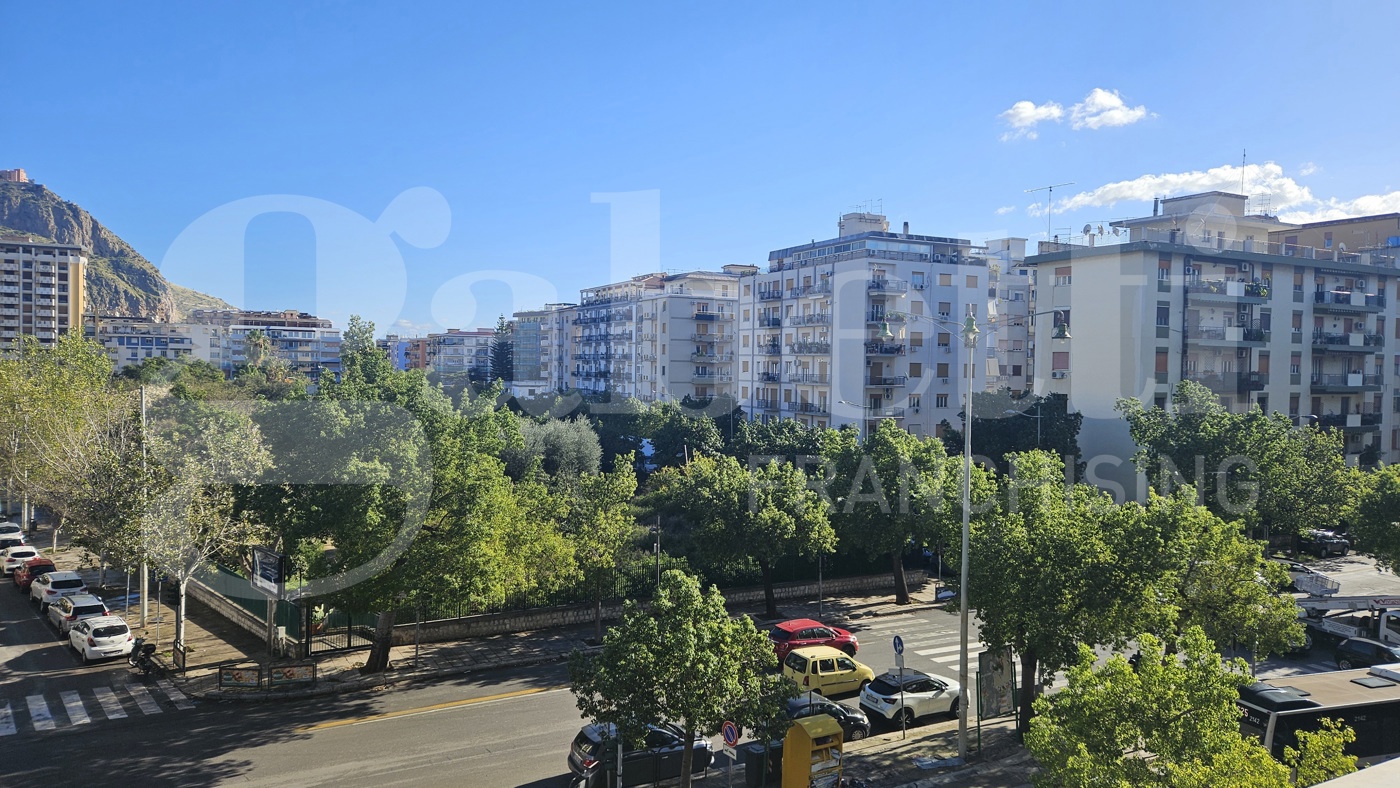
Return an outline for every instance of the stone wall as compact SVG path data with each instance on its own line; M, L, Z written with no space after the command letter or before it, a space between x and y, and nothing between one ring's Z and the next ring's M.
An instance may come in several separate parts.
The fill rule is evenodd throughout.
M260 640L266 642L267 629L263 620L198 580L192 578L187 587L187 596L206 605L234 624L248 631Z
M526 632L592 623L594 607L590 604L583 604L478 615L423 623L418 626L417 636L420 642L443 642L492 635ZM893 574L829 579L823 583L822 591L826 598L893 590ZM774 591L777 600L816 599L819 586L814 580L794 583L776 584ZM760 586L723 591L729 605L751 604L764 601L764 589ZM394 628L393 645L411 645L415 638L415 624L400 624ZM906 570L906 579L911 590L919 588L927 579L923 570ZM622 605L605 605L602 612L604 620L614 620L620 617Z

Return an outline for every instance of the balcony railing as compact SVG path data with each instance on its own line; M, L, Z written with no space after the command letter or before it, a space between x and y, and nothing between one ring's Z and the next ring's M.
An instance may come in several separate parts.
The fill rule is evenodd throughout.
M817 341L805 340L795 342L790 346L793 353L800 354L828 354L831 350L831 345L829 341Z
M764 399L757 399L755 402L755 408L763 410L776 410L778 407L778 403L776 400Z
M1341 332L1325 332L1319 329L1313 332L1312 344L1316 346L1336 346L1362 348L1377 348L1384 346L1384 337L1380 334L1365 334L1358 332L1345 333Z
M797 298L799 297L829 295L833 291L830 282L822 282L814 284L810 284L792 288L788 292L789 297Z
M905 345L901 343L887 343L875 341L875 342L865 342L865 351L867 355L905 355Z
M1340 306L1384 308L1386 304L1385 294L1366 294L1359 292L1334 290L1332 291L1318 291L1314 293L1314 303L1320 305L1333 305Z
M1186 286L1187 293L1197 295L1214 295L1232 298L1245 298L1268 299L1270 290L1268 286L1260 282L1242 282L1227 280L1208 280L1192 278L1187 281Z
M1374 251L1343 251L1339 249L1324 249L1288 244L1273 243L1251 239L1235 240L1226 240L1220 237L1178 230L1144 228L1133 232L1133 240L1194 246L1199 253L1210 250L1241 252L1265 255L1275 255L1322 261L1327 261L1395 268L1395 256Z
M1238 388L1239 392L1259 391L1263 390L1269 381L1269 374L1258 372L1241 372L1238 377Z
M872 387L889 387L904 386L907 382L907 376L871 376L866 380L866 385Z
M691 361L698 362L710 362L714 363L725 362L732 362L734 358L733 354L718 354L692 353L690 356Z
M864 409L866 418L905 418L905 408L901 407L870 407L868 406Z
M802 372L796 372L788 374L788 382L798 384L826 384L830 382L830 375L824 373Z
M1354 414L1335 414L1320 416L1317 421L1318 426L1330 428L1362 428L1380 426L1382 418L1381 413L1356 413Z
M733 340L733 334L713 334L708 333L704 334L691 334L691 341L703 343L724 342L728 342Z
M773 300L779 300L783 298L783 291L780 289L774 289L770 290L760 290L757 295L758 299L762 301Z
M780 355L782 351L781 345L777 343L760 344L756 348L756 352L763 355Z
M1353 388L1379 386L1382 384L1382 376L1377 374L1350 373L1342 374L1335 374L1325 373L1311 375L1311 385L1344 388Z
M908 289L908 282L901 280L893 280L881 278L876 278L867 281L867 289L871 291L896 292L906 292Z
M866 321L869 323L878 323L882 322L893 323L902 323L906 321L906 317L902 313L892 312L887 312L883 310L868 310Z
M830 324L831 320L831 313L811 313L813 314L795 315L788 318L787 323L792 326L813 325L823 325Z
M758 379L762 382L780 382L781 378L781 373L777 372L766 371L758 373Z
M784 402L783 409L792 412L814 414L824 414L828 412L826 407L823 403L803 402Z
M728 312L720 312L696 311L693 315L693 319L707 321L725 321L733 319L733 314Z
M758 326L766 328L769 327L780 327L782 324L782 318L777 316L767 316L758 318Z

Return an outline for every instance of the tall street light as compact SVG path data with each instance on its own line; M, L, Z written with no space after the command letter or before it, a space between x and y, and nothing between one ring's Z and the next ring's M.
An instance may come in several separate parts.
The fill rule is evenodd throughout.
M968 597L970 529L971 438L973 413L974 352L980 332L970 305L969 312L961 327L963 342L968 351L966 370L962 496L962 525L959 590L958 594L960 615L959 636L959 682L962 694L958 709L958 757L966 761L968 752L969 660L969 617L970 607ZM1070 340L1067 323L1062 321L1055 326L1052 338L1058 340ZM1008 321L1051 314L1060 315L1064 310L1051 310L1023 316L1008 316ZM957 324L926 316L905 314L904 317L921 317L935 324L950 327ZM888 322L883 320L880 326L881 339L893 338ZM994 319L987 323L994 328L1004 324Z

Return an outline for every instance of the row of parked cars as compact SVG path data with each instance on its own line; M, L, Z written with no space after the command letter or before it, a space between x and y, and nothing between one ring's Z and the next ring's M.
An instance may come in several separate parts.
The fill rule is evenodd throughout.
M956 717L963 697L958 683L914 670L889 671L877 676L871 668L854 659L860 646L854 633L810 619L796 619L775 624L768 633L783 671L804 692L787 703L787 715L794 720L821 715L832 717L842 728L844 741L860 740L871 734L872 716L893 723L911 724L936 714ZM632 749L624 747L623 768L628 784L637 779L644 783L680 777L681 757L687 746L693 749L693 772L707 770L714 757L711 743L700 735L687 745L683 732L671 725L649 726L644 742ZM614 767L617 752L615 729L610 725L595 724L583 727L571 745L568 764L576 785L589 788L606 784L606 771ZM857 694L858 708L831 700L835 696Z
M135 639L125 621L111 612L100 598L90 593L83 579L75 572L58 570L53 562L26 543L20 525L4 521L0 526L0 566L19 592L26 594L56 629L60 637L87 663L96 660L124 656L130 653Z

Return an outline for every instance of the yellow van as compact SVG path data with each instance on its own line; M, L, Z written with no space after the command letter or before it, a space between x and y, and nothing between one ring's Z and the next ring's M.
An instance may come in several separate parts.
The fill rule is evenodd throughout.
M826 696L830 696L860 691L874 679L873 670L837 649L826 646L813 646L792 650L783 661L783 673L796 682L803 691L814 691Z

